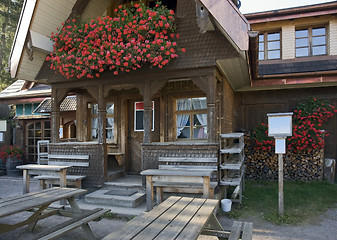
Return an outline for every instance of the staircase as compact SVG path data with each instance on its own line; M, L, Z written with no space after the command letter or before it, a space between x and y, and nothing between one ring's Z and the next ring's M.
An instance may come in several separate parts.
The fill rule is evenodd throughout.
M145 193L142 187L142 177L138 175L127 175L120 178L115 179L105 183L103 187L99 190L93 192L85 196L85 203L103 205L118 207L135 208L144 202L145 202Z

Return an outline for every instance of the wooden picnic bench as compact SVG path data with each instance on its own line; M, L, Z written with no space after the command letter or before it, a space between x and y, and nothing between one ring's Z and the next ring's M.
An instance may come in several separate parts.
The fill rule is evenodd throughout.
M85 160L89 160L89 155L65 155L49 154L48 157L48 165L61 166L59 165L65 166L69 166L70 170L70 171L77 167L89 167L89 162ZM39 175L34 178L38 179L40 181L40 185L42 189L45 189L47 185L54 185L59 184L60 180L61 179L57 176L48 174L42 174L44 175ZM86 178L86 176L84 175L75 175L67 173L66 176L67 186L74 186L77 188L82 188L82 180Z
M150 211L153 206L153 188L156 187L156 196L157 204L161 203L163 199L163 192L173 192L196 193L202 193L204 198L214 198L214 190L217 185L217 182L211 182L211 177L217 170L217 165L218 161L217 158L189 158L167 157L159 157L158 169L149 169L141 172L141 175L146 175L147 206Z
M80 209L74 197L87 192L86 190L73 188L50 188L37 192L24 194L8 199L2 199L0 202L0 234L6 232L10 231L23 226L28 225L29 230L33 231L38 221L56 214L64 216L70 217L70 221L66 221L59 225L48 228L33 236L32 239L51 239L61 235L77 227L81 226L85 234L88 239L96 239L88 224L87 223L101 216L111 210L99 208L89 211L85 211ZM18 213L34 209L37 208L26 220L13 224L1 223L1 218ZM48 208L51 203L58 201L64 199L66 199L69 203L71 208L67 211L63 210Z
M138 216L125 224L121 229L106 236L101 240L127 240L132 239L136 240L143 239L149 240L154 239L162 239L169 240L173 239L182 240L195 240L201 235L209 235L216 236L220 239L241 240L252 240L253 228L252 223L234 222L232 229L225 231L216 217L215 213L219 200L172 196L149 212L146 212Z

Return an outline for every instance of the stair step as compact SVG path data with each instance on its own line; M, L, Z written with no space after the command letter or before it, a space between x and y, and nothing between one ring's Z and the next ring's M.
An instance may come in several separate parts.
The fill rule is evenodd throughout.
M145 193L142 191L127 190L123 189L113 190L113 191L109 189L101 189L86 195L85 197L85 201L86 203L95 204L99 204L111 206L122 207L131 208L135 208L145 201Z
M125 176L125 171L122 169L118 170L109 170L108 173L108 180L111 181L116 179L121 178Z

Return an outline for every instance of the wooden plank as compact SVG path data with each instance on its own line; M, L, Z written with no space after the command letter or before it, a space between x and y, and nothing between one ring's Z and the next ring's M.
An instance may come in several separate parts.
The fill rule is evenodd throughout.
M192 188L196 187L197 188L201 188L203 187L203 183L189 182L169 182L155 181L153 184L153 186L158 187L180 187L184 188L185 187ZM215 182L211 182L210 184L210 188L215 188L217 185L217 183Z
M187 158L169 157L159 157L159 162L185 162L202 163L217 163L218 161L218 159L216 158Z
M179 170L181 171L173 170L169 170L153 169L149 169L144 171L143 171L139 174L144 175L151 175L158 176L156 175L162 176L160 175L175 176L211 176L211 174L215 171L211 170Z
M192 169L199 170L211 170L215 171L217 170L217 166L209 166L197 165L199 166L191 165L160 165L159 164L158 169L167 170L194 170Z
M181 197L172 196L165 201L161 204L157 206L150 212L146 212L138 216L125 224L124 227L119 230L112 233L103 238L102 240L113 240L118 239L123 240L123 239L127 240L131 239L144 229L172 207L173 205L181 199Z
M204 199L202 199L196 198L180 212L179 215L174 218L172 222L165 227L159 235L154 238L155 239L175 239L186 226L193 217L195 213L199 210L206 200ZM204 228L201 224L200 229Z
M178 214L191 203L192 199L193 198L181 198L180 200L154 221L136 236L132 239L135 240L146 240L153 239L165 228L175 219Z
M41 176L36 176L33 178L40 180L59 180L59 177L57 176L43 175L39 175ZM86 178L86 176L80 175L66 175L66 177L67 181L71 181L78 180Z
M204 235L215 236L219 238L223 238L228 239L230 234L230 231L215 230L209 229L204 229L201 234Z
M89 159L89 155L63 155L49 154L49 159L69 159L76 160L74 159L83 160L87 160Z
M49 160L48 162L49 166L54 166L52 165L59 166L66 166L75 167L73 166L78 167L89 167L89 162L76 162L60 161L51 161Z
M211 215L218 204L218 200L208 199L207 199L199 210L195 213L193 217L189 222L188 224L176 239L176 240L195 239L199 236L202 231L203 228L208 221Z
M249 222L244 222L242 237L242 240L252 240L253 230L253 223Z
M231 233L228 239L229 240L239 240L241 232L242 224L242 222L238 221L234 221L231 231Z

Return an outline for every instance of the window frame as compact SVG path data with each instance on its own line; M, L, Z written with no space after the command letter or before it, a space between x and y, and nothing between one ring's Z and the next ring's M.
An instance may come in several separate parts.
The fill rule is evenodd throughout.
M178 141L194 141L207 140L207 133L205 138L194 138L194 132L193 132L195 127L193 126L194 116L197 114L206 114L207 116L207 97L205 96L192 96L190 97L179 97L175 98L174 105L175 103L175 124L174 122L175 130L175 139ZM189 115L190 122L190 126L188 126L190 130L190 137L188 138L178 138L177 134L178 128L177 123L178 125L177 116L179 115ZM192 109L192 99L196 99L197 98L205 98L206 100L206 108L204 109ZM177 107L177 101L181 99L190 99L191 101L191 109L189 110L178 110ZM208 122L206 126L207 128L208 124Z
M272 30L274 31L269 31L261 33L258 36L258 42L259 46L258 55L258 59L259 61L272 60L278 60L282 59L282 31L280 30ZM279 42L280 47L278 48L280 49L275 49L269 50L268 47L268 43L271 42ZM279 51L280 58L270 58L268 57L268 53L272 51ZM279 39L277 40L272 40L268 41L268 35L270 34L274 34L277 33L279 34ZM263 43L264 49L261 51L260 48L260 43ZM260 52L262 52L263 52L264 56L263 59L260 59ZM263 35L263 41L260 41L260 36Z
M316 56L324 56L328 54L328 38L327 40L328 35L327 33L328 29L326 25L317 25L319 26L300 27L296 28L295 31L295 58L309 57ZM299 39L306 39L305 37L301 37L297 38L296 36L296 32L302 30L308 30L308 37L307 35L308 43L308 55L302 56L297 56L296 51L298 49L305 48L307 47L297 47L296 44L296 40ZM323 54L315 54L314 56L313 49L316 46L325 46L325 53ZM325 38L325 44L314 45L313 41L314 37L321 37L324 36ZM320 29L324 28L325 30L325 35L321 35L313 36L313 29Z
M136 104L139 103L143 103L143 101L135 101L134 104L134 125L133 130L136 132L143 132L144 130L144 123L143 125L143 129L138 129L136 128L137 124L137 116L136 112L139 111L139 112L143 112L144 115L144 106L142 110L137 110L136 108ZM155 104L153 100L152 102L152 122L151 131L154 131L155 126L154 121L155 123L155 113L154 115L155 109Z

